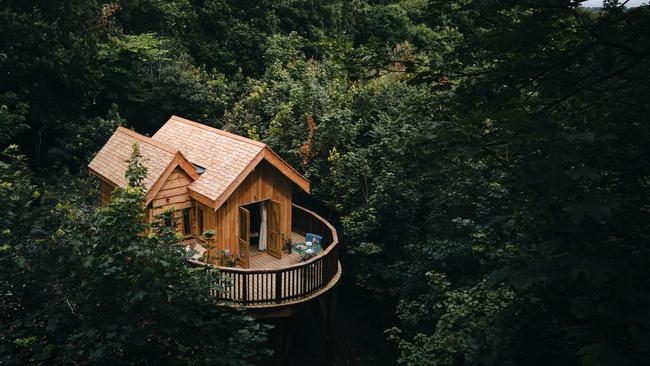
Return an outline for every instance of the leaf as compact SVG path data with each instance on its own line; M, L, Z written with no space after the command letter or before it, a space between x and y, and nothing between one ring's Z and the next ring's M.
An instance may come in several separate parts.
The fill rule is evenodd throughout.
M582 178L587 178L599 182L601 178L600 170L595 168L585 167L579 167L581 168L576 168L564 171L571 179L576 180Z
M132 302L136 302L141 300L144 299L144 298L146 294L144 291L140 290L138 290L132 298Z
M582 364L585 366L624 366L630 364L631 360L626 354L619 349L607 344L601 343L596 343L582 348L577 352L581 356Z
M576 133L564 134L564 138L569 141L577 141L582 142L591 143L595 142L595 134L592 132L579 132L581 133Z
M472 145L461 145L456 148L458 152L468 158L473 158L480 152L480 148L476 146Z
M574 223L577 224L581 223L585 216L589 216L597 220L602 220L612 215L610 207L605 205L599 204L576 204L568 207L571 218Z

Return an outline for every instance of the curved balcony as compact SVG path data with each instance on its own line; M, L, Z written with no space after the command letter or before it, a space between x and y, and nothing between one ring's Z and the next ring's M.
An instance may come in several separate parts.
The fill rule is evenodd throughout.
M282 261L271 257L265 254L265 260L259 260L255 266L251 260L251 268L223 267L217 266L221 274L217 287L221 290L215 293L221 304L242 305L248 308L267 308L295 304L315 298L332 288L339 280L342 270L338 257L339 240L336 229L327 221L312 211L297 205L293 203L292 220L292 237L294 241L304 240L304 235L308 232L317 233L323 236L323 251L308 260L302 261L296 253L284 254Z

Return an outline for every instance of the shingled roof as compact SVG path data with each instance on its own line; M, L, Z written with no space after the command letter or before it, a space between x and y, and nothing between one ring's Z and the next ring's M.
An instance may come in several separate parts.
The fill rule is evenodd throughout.
M133 145L137 143L143 158L143 165L147 167L147 174L143 183L147 192L146 203L148 204L160 188L169 174L178 166L187 172L192 179L197 179L199 176L192 165L187 160L182 153L173 147L119 126L111 137L89 164L89 172L100 177L116 186L126 187L127 183L125 175L128 165L127 161L133 152Z
M309 182L284 161L275 154L266 144L205 125L176 116L172 116L152 137L152 139L166 143L181 151L192 163L206 169L204 173L189 186L190 190L206 198L212 202L211 206L218 208L261 160L266 159L305 191L309 191Z
M147 168L147 175L144 181L145 188L149 190L160 177L167 166L169 166L178 152L178 150L165 144L122 127L118 127L114 133L89 164L89 168L92 172L117 186L124 187L128 184L125 175L128 163L126 161L129 159L133 151L132 146L136 143L139 145L144 164Z
M188 186L191 196L216 209L220 207L235 189L262 160L267 161L305 191L309 192L309 182L269 148L266 144L179 117L173 116L150 138L120 127L109 140L89 165L90 171L119 186L126 186L124 175L127 160L131 154L133 142L141 143L141 149L148 171L145 187L149 190L163 176L163 172L172 164L176 155L205 170L201 175L194 173L195 180Z

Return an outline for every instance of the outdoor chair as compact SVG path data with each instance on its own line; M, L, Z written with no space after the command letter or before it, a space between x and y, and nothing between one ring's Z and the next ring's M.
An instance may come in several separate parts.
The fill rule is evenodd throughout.
M196 243L192 249L190 245L186 246L186 250L190 255L190 259L196 260L200 260L204 255L206 251L206 248L197 243L197 245Z
M305 242L305 243L309 243L312 245L322 245L322 241L323 237L319 235L311 233L306 233Z

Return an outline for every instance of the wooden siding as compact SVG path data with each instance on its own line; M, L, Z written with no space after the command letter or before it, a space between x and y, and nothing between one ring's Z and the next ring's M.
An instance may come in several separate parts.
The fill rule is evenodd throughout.
M111 184L102 179L100 179L100 205L104 206L108 204L110 202L111 196L112 193L114 189L114 185Z
M183 228L182 215L182 209L193 207L193 200L190 198L187 186L192 182L192 179L185 171L178 167L176 167L153 198L150 205L151 213L150 218L152 218L168 209L175 208L174 217L176 224L176 231L182 233ZM190 222L194 223L194 209L189 212L191 217ZM191 232L194 233L195 228L191 228Z
M217 250L228 249L234 254L238 254L239 225L238 210L240 206L255 202L272 199L280 203L280 224L281 232L285 237L289 238L291 234L291 215L293 182L268 163L263 160L243 181L220 208L216 212L211 208L199 202L195 204L204 210L204 230L214 230L216 234L216 241L217 247L211 255L218 256Z
M146 197L146 204L148 205L160 192L163 187L168 181L177 179L173 177L179 174L190 177L192 181L198 179L199 177L198 173L196 173L195 169L180 152L177 152L171 163L165 168L160 177L151 187L148 191Z

